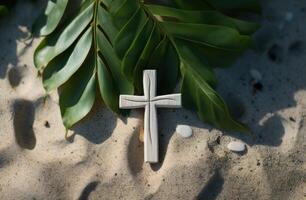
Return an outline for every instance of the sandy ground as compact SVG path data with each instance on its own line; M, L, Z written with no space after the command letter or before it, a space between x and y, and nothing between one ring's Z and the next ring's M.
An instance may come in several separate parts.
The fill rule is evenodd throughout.
M0 19L0 192L2 200L24 200L121 199L185 199L230 200L234 199L247 200L299 200L306 199L306 86L306 27L305 23L306 13L306 2L301 0L270 0L265 2L263 17L263 28L256 36L260 50L246 53L233 68L217 71L220 82L218 90L229 103L235 116L250 126L253 136L221 132L200 122L194 113L184 110L160 110L159 115L161 163L153 165L143 164L143 144L138 140L142 123L140 111L133 111L132 116L127 119L118 119L100 103L96 105L93 112L73 129L75 136L70 142L64 139L65 129L62 125L56 92L44 100L44 90L33 64L32 55L39 40L35 39L32 43L22 41L27 37L29 28L42 8L42 2L32 3L28 1L21 1L8 17ZM229 141L240 140L247 144L247 151L240 154L230 152L226 147ZM186 124L192 127L194 134L190 139L182 138L175 130L177 124ZM250 73L251 68L260 72L263 78L259 84L254 85Z

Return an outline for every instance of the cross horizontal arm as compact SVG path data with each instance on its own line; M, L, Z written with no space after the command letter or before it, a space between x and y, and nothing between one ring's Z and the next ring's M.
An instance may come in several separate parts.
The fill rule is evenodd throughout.
M125 109L141 108L146 106L148 103L145 97L143 96L125 95L120 95L119 102L119 107Z
M169 94L171 95L166 95L158 96L154 97L151 101L151 103L154 103L157 107L172 108L180 108L181 106L181 94Z

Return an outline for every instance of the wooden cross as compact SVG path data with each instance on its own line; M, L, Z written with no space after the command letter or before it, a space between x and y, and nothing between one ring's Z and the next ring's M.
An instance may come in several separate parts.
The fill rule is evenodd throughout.
M144 158L145 162L154 163L158 163L158 131L157 116L156 107L173 108L177 108L181 107L181 94L173 94L158 96L156 96L156 70L145 70L143 74L143 80L144 96L124 95L120 95L119 106L120 108L127 109L140 108L145 107L144 122Z

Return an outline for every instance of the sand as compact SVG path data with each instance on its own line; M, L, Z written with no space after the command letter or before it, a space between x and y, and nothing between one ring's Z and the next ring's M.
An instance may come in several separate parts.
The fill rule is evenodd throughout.
M163 109L158 112L161 163L152 165L143 163L143 143L138 139L143 123L141 110L134 110L129 118L119 118L106 109L103 103L97 103L93 112L68 133L72 136L69 141L64 139L65 129L62 124L56 91L46 98L41 81L33 65L32 56L39 39L24 42L23 39L27 37L32 23L41 10L43 1L33 3L21 0L8 17L0 19L0 180L0 200L26 200L123 199L153 199L160 200L185 199L230 200L234 199L247 200L301 200L306 198L306 56L305 52L306 44L306 2L299 0L272 0L264 3L263 27L256 37L260 50L247 52L232 68L216 70L219 80L218 90L231 106L234 116L249 125L253 135L223 132L201 122L194 113L183 109ZM227 149L227 144L232 141L242 141L247 145L247 151L237 154ZM175 132L177 124L192 126L193 132L192 138L184 138ZM263 76L259 84L252 82L250 72L253 68Z

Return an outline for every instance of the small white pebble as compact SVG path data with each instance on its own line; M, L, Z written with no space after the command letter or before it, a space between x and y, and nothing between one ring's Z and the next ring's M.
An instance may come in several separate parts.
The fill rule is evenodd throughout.
M242 152L244 151L246 147L244 143L239 142L235 141L231 141L233 142L230 142L227 146L228 149L235 152Z
M292 21L293 17L293 13L291 12L287 12L285 16L285 20L289 22Z
M187 138L192 136L192 130L190 126L184 125L178 125L176 128L176 132L180 134L182 137Z
M251 77L256 81L261 81L262 80L262 76L260 72L259 71L255 69L251 69L250 72Z

